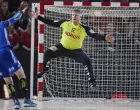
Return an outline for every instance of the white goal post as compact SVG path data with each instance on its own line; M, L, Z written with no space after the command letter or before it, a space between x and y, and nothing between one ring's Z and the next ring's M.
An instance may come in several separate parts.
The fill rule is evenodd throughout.
M140 62L140 58L138 54L140 54L138 43L136 42L140 36L140 3L121 3L113 2L115 3L107 2L108 3L102 2L41 2L39 3L32 3L32 10L36 10L34 9L37 8L40 15L54 20L66 19L70 19L70 16L73 9L78 9L82 10L83 14L81 22L86 25L90 26L96 32L104 34L110 33L115 37L116 41L113 45L102 41L97 41L87 37L84 42L83 49L87 54L90 58L93 66L93 70L96 75L98 88L96 92L92 92L88 90L87 76L83 66L80 64L68 58L59 58L51 60L49 73L46 73L45 77L38 79L38 99L43 100L48 97L55 98L53 97L72 98L101 98L105 99L118 98L125 98L135 100L140 100L140 72L139 68ZM61 29L57 28L43 24L42 22L38 21L38 37L39 35L38 44L38 72L42 72L43 62L43 54L46 49L51 46L57 42L61 39ZM33 81L33 61L34 53L32 44L31 65L31 82ZM34 19L32 19L32 42L34 39L34 23ZM30 95L32 98L33 83L31 83L31 89Z

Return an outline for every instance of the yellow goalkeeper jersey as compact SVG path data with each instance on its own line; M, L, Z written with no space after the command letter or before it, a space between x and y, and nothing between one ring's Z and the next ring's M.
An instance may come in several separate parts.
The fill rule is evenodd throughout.
M62 36L61 41L60 41L64 48L71 50L76 49L78 49L82 47L83 42L84 38L88 35L87 34L84 26L80 24L76 25L72 24L74 23L70 21L65 21L59 26L63 29Z
M78 49L82 47L83 41L86 36L92 37L93 38L97 40L105 40L103 41L107 40L105 38L106 35L104 33L104 35L96 33L91 29L87 26L85 26L79 23L78 25L74 25L72 21L68 20L62 20L56 21L46 18L40 16L39 15L37 19L51 26L60 27L63 29L61 41L60 41L64 48L71 50Z

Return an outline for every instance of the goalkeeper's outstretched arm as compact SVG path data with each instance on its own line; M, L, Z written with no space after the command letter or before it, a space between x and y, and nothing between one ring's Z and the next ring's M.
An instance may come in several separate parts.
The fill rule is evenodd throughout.
M46 24L56 27L60 27L60 25L64 22L68 20L63 19L58 21L50 20L52 19L45 18L41 16L38 16L37 19L45 23Z
M51 26L57 27L61 27L60 26L63 22L68 21L64 19L62 20L56 21L46 18L43 17L37 14L39 13L35 12L32 11L32 17L37 19L41 21L46 24L47 24Z
M88 36L93 38L97 40L101 40L109 42L113 42L115 40L114 37L109 34L100 34L95 32L87 26L83 26L85 29Z

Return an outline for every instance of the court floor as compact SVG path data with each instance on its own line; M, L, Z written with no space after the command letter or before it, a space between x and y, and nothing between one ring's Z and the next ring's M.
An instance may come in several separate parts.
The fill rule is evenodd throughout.
M104 101L100 101L84 100L57 100L41 101L34 101L38 104L37 107L34 108L30 107L32 108L27 108L23 107L23 100L20 100L21 104L21 109L19 110L140 110L140 102L118 102ZM13 107L13 101L11 100L6 100L0 99L0 110L14 110Z

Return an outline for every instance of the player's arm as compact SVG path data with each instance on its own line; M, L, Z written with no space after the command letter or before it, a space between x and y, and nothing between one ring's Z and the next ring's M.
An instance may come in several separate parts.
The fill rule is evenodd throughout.
M107 35L103 34L96 33L92 30L88 30L90 31L87 33L89 37L91 37L97 40L101 40L105 41L106 40L105 37Z
M16 22L21 18L23 13L21 12L16 13L13 17L12 17L5 21L0 22L0 27L3 28L7 28L10 24L14 24Z
M39 13L35 12L32 11L32 17L41 21L46 24L51 25L49 26L60 27L60 25L66 21L68 20L62 20L56 21L46 18L43 17L37 14Z
M17 13L12 17L7 20L12 24L16 23L21 17L22 17L23 13L24 12L20 11Z
M38 18L37 19L45 23L46 24L51 25L49 26L60 27L61 24L67 20L63 20L55 21L47 18L41 17L43 16L38 16Z
M14 24L15 23L21 18L23 14L27 9L27 7L25 8L21 11L20 11L17 13L12 17L5 21L0 22L0 26L1 28L5 28L9 26L10 24Z
M115 40L114 37L109 34L100 34L93 31L93 30L86 26L84 26L85 29L88 36L93 38L97 40L101 40L109 42L113 42Z

